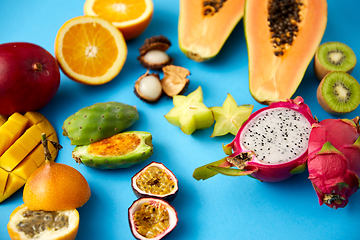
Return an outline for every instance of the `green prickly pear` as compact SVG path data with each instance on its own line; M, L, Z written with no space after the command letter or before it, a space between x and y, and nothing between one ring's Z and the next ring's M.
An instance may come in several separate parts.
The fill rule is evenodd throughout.
M114 135L121 132L130 126L139 119L139 115L137 109L134 107L123 103L111 101L112 102L97 103L81 109L74 114L68 117L64 122L62 127L64 136L68 136L71 141L71 145L87 145L91 143L96 142Z
M126 131L128 132L123 132L102 140L88 145L78 146L75 147L72 153L72 157L78 162L90 167L104 169L127 168L143 162L153 154L152 136L150 133L142 131Z

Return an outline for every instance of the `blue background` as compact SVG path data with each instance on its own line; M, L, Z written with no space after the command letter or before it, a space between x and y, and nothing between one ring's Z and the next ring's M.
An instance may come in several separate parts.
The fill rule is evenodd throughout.
M92 196L84 206L78 209L80 213L80 226L77 239L133 239L128 223L127 212L128 208L136 198L132 191L130 184L131 177L151 161L163 162L178 177L180 189L177 198L171 203L178 212L179 221L177 226L170 235L169 239L327 239L359 239L360 193L355 193L346 208L334 210L324 205L320 206L306 172L279 183L262 183L248 177L235 177L217 176L205 181L197 181L191 177L195 168L223 157L222 144L232 142L233 135L210 138L214 127L197 131L191 136L183 134L180 129L168 123L163 116L173 107L172 101L164 97L157 103L150 105L139 100L133 93L134 82L146 71L137 61L138 49L148 37L161 34L169 38L173 44L167 52L175 59L174 64L188 68L191 73L189 87L185 95L202 86L205 104L209 107L222 105L229 92L239 104L254 104L254 111L262 107L251 96L248 89L248 61L243 22L239 23L216 58L208 62L198 63L186 58L179 48L177 37L177 30L179 10L179 1L154 0L154 14L151 24L143 34L135 40L128 42L128 56L123 69L113 81L99 86L87 86L74 82L62 74L60 87L55 97L46 107L40 110L50 121L54 125L63 148L58 155L57 161L72 166L80 171L86 178L92 190ZM107 101L117 101L137 106L141 118L129 129L147 131L153 134L154 153L152 157L142 164L127 169L109 170L99 170L76 164L71 155L74 146L70 145L69 139L61 135L61 128L64 120L79 109L92 104ZM57 1L25 0L10 1L0 0L0 43L23 41L38 44L54 54L54 42L57 31L66 20L83 14L84 1L66 0ZM328 0L328 23L322 42L339 41L348 44L360 59L360 32L358 11L360 7L359 0ZM319 82L314 75L312 61L294 97L301 95L319 120L336 117L325 112L319 105L316 99L316 90ZM6 227L11 212L22 203L22 188L12 196L0 204L0 239L9 239ZM356 79L360 79L360 67L356 67L352 74ZM344 116L350 119L360 114L360 107L356 111Z

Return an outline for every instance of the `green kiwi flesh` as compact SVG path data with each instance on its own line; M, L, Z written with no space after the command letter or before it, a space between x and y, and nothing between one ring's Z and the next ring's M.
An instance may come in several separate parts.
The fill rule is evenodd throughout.
M328 42L320 45L316 53L315 58L314 64L315 72L316 76L321 80L327 73L334 71L342 71L350 73L354 68L357 62L355 54L351 48L347 45L343 43L337 42Z
M359 106L360 102L360 85L355 78L345 72L336 71L327 74L322 80L318 88L317 92L317 96L319 104L328 112L334 114L343 114L348 113L354 110Z

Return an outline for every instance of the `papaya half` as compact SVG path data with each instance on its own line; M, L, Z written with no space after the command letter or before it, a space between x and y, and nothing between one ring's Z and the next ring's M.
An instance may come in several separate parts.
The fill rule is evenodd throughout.
M245 0L200 0L196 1L192 0L180 0L180 7L178 27L178 35L179 47L186 56L191 59L199 62L208 60L216 56L219 52L229 36L235 27L242 18L244 14Z
M255 100L263 104L290 99L295 92L302 80L306 70L314 55L320 43L326 28L327 20L327 0L247 0L245 7L244 26L248 52L249 70L249 86L251 94Z

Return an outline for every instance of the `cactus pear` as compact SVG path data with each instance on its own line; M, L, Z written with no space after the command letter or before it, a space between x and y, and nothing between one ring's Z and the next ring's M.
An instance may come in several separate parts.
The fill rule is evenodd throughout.
M81 109L74 114L68 117L64 122L62 127L63 131L63 135L69 137L72 145L87 145L91 143L96 142L114 135L121 132L130 126L139 119L138 111L135 107L119 102L106 102L104 103L97 103Z
M127 131L88 145L80 146L75 147L72 156L78 163L82 163L87 166L97 168L104 169L127 168L144 161L150 157L153 153L152 138L151 134L147 132L137 131Z

